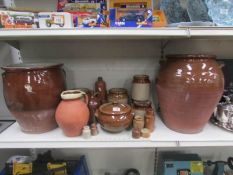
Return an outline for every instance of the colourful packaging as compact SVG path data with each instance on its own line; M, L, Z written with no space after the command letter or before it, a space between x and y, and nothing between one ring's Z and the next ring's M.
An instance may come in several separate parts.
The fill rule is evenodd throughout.
M74 26L73 23L72 15L70 13L62 12L41 12L38 14L39 26L41 28L72 28Z
M113 27L135 27L139 28L144 27L152 27L152 10L148 9L142 9L144 8L139 9L135 9L117 8L112 8L114 9L110 9L110 26Z
M97 0L93 1L89 0L82 1L78 0L58 0L57 10L71 13L73 15L73 19L74 27L105 27L109 26L108 17L106 10L107 8L107 4L105 0Z
M36 22L34 13L27 12L23 12L7 11L0 11L0 28L37 28Z

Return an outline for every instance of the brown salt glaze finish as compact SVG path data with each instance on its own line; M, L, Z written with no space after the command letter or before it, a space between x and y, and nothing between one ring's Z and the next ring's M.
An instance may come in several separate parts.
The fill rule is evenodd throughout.
M150 83L149 76L147 75L136 75L133 77L132 88L132 99L138 101L145 101L149 100L150 96Z
M101 104L105 103L107 100L107 92L106 83L103 79L102 77L98 77L98 79L95 83L95 92L99 93L98 94L98 97L100 101Z
M83 127L87 125L89 118L89 110L87 105L88 103L88 97L84 92L77 90L69 90L67 91L63 91L61 95L62 99L62 100L59 104L56 110L56 120L59 126L63 131L65 135L69 137L73 137L81 135Z
M6 71L2 74L3 82L3 91L7 107L11 113L16 119L20 126L22 131L28 133L43 133L51 130L57 127L57 124L55 120L55 111L57 106L60 101L60 93L66 88L64 71L62 68L63 64L32 64L17 64L1 68Z
M109 90L108 98L108 102L117 102L119 103L128 104L128 94L126 89L122 88L113 88Z
M224 79L222 71L219 66L215 59L215 56L207 55L169 55L167 63L161 70L158 77L157 82L157 91L162 115L164 123L171 129L178 132L185 133L197 133L201 131L210 118L222 95L224 88Z
M144 117L146 113L146 110L151 108L151 101L141 101L143 102L139 101L133 101L132 108L133 111L135 115L139 115Z
M89 124L96 123L95 113L98 108L99 108L100 104L99 98L97 97L98 93L94 93L96 94L92 94L90 98L88 103L88 107L90 112L90 115Z
M96 115L99 122L104 130L115 133L123 131L123 130L128 128L132 123L133 118L133 114L131 112L131 108L130 106L126 104L116 103L107 103L102 105L101 105Z
M141 132L139 128L133 128L132 131L132 138L137 139L139 139L141 136Z
M144 119L144 118L145 117L136 115L133 120L133 128L139 128L140 130L144 128L144 123L145 125Z
M153 132L155 128L155 114L152 108L146 110L145 121L145 128L149 129L151 133L152 132Z

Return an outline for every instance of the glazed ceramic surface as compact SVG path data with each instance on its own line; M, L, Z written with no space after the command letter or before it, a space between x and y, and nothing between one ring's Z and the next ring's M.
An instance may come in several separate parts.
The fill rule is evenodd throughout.
M63 131L65 135L69 137L73 137L81 135L83 127L88 124L89 116L89 110L87 105L88 103L88 97L84 92L77 90L70 90L62 92L61 96L63 100L61 101L56 110L56 120L59 126Z
M16 119L20 126L23 132L32 133L41 133L49 131L57 127L55 119L55 111L57 106L60 101L60 93L66 88L65 81L65 76L64 71L62 68L62 64L17 64L1 68L6 71L2 74L3 82L3 88L6 104L9 110Z
M106 83L103 79L102 77L98 77L98 79L95 83L95 92L99 93L98 94L98 97L100 101L101 104L105 103L107 100L107 92Z
M163 66L159 74L157 81L157 89L158 97L162 115L164 122L169 128L178 132L187 133L196 133L201 131L210 118L222 95L224 87L224 79L223 74L219 66L215 60L215 56L205 55L170 55L166 57L168 58L167 64Z
M116 102L126 104L128 103L128 94L126 89L122 88L113 88L109 90L108 98L108 102Z
M147 75L135 75L133 79L132 86L132 99L138 101L145 101L149 100L150 96L150 83L149 76Z
M97 114L97 118L99 122L101 125L101 127L107 131L112 132L120 132L129 127L132 123L133 118L133 114L131 112L131 108L130 106L126 104L116 103L108 103L101 105L99 109Z

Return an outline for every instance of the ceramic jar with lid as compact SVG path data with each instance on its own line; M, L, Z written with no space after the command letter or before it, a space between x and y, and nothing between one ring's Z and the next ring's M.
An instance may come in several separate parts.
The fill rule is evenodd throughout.
M117 102L119 103L128 104L128 94L126 89L122 88L113 88L109 90L108 98L108 102Z
M107 90L106 83L103 79L102 77L98 77L98 79L95 83L95 92L99 93L98 94L98 97L100 101L101 104L105 103L107 100Z
M98 121L103 129L107 131L116 133L119 132L123 131L123 130L128 128L132 123L133 118L133 114L130 106L126 104L118 103L114 102L112 103L108 103L101 105L99 109L96 114L97 118Z
M150 89L151 83L148 75L136 75L133 77L132 88L132 99L135 101L148 101L150 98Z
M83 92L78 90L68 90L61 93L62 100L58 106L56 110L56 120L59 126L63 131L65 135L69 137L73 137L81 135L83 127L87 125L89 118L88 100L88 96Z
M60 101L60 93L65 90L66 86L65 77L65 73L62 68L63 64L39 63L35 63L31 64L27 63L25 64L16 64L7 66L2 68L5 72L2 74L3 84L3 91L5 99L6 104L8 108L11 113L16 119L20 126L22 131L28 133L43 133L51 130L57 127L57 124L55 120L55 111Z
M140 102L138 101L134 101L132 105L132 109L134 114L137 115L144 117L146 113L146 110L150 108L151 108L151 101Z
M163 120L167 127L178 132L185 133L197 133L201 131L209 120L223 93L224 87L224 78L223 73L221 69L221 65L216 62L216 56L212 55L207 55L194 54L190 55L167 55L167 62L161 69L157 79L157 92L162 116Z

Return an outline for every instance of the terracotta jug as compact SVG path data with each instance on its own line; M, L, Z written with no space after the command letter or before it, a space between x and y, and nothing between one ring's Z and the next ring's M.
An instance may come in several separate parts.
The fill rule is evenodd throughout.
M63 64L39 63L23 63L21 64L16 64L7 66L2 68L5 72L2 74L3 84L3 91L5 99L6 104L8 108L11 113L16 119L20 126L23 132L36 134L37 133L42 133L47 132L57 127L57 124L55 120L55 111L60 101L60 93L66 89L65 73L62 68Z
M170 55L166 57L168 60L167 62L160 71L157 81L157 90L159 102L161 110L162 117L164 122L169 128L178 132L185 133L197 133L201 131L210 118L222 95L224 88L224 77L219 65L215 60L216 56L206 55Z
M69 90L67 91L63 91L61 95L62 99L62 100L58 106L55 114L56 120L59 126L63 131L65 135L69 137L73 137L81 135L83 127L88 124L89 116L89 110L87 105L88 103L88 96L83 92L79 90Z

